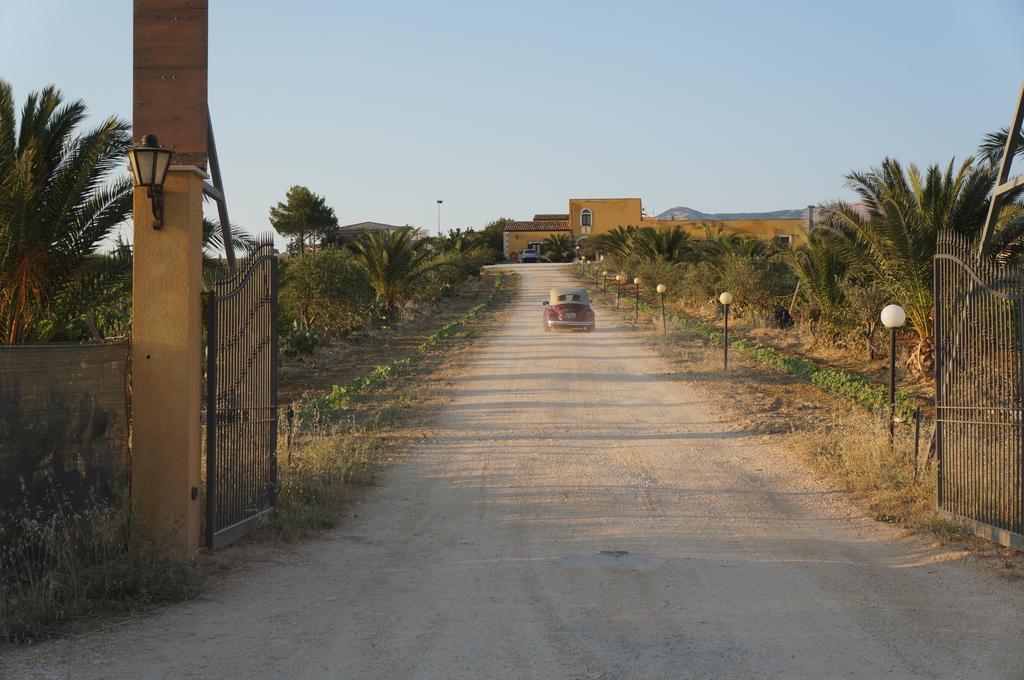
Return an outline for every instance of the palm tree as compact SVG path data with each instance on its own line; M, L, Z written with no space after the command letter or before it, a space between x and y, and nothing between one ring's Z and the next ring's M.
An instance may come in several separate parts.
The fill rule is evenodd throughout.
M1001 161L1007 139L1008 132L1008 128L1005 127L997 131L986 134L978 148L979 155L990 165L997 167ZM1018 132L1018 143L1015 152L1015 156L1024 159L1024 133Z
M480 238L473 232L460 229L453 229L444 234L440 234L436 237L432 238L431 242L437 252L443 253L466 254L475 250L479 250L488 245L486 241Z
M846 300L840 283L856 262L851 255L855 250L844 240L828 231L817 231L811 233L806 243L792 253L791 266L798 280L801 292L818 310L826 321L834 326L841 326L847 312Z
M870 269L864 265L866 259L863 247L826 230L818 230L809 234L808 241L790 254L790 266L797 278L799 292L820 315L828 337L834 339L855 327L864 343L868 360L874 359L873 340L879 325L878 311L885 302L879 298L878 285L872 280Z
M565 262L572 259L575 248L572 237L566 234L553 234L542 242L542 252L545 258L554 262Z
M127 173L116 173L125 166L125 153L130 144L129 124L112 117L82 135L75 132L86 116L86 105L81 101L65 103L61 92L53 86L29 95L21 111L20 126L17 122L12 86L0 79L0 331L3 341L10 343L39 337L38 323L52 311L53 304L90 274L87 259L131 212L132 182Z
M767 258L779 255L782 250L776 242L738 233L731 233L725 232L720 228L712 234L709 228L705 226L706 233L705 238L694 242L693 247L696 253L705 259L719 260L725 257L760 258Z
M986 217L995 171L988 165L976 165L973 158L967 158L958 168L952 160L944 170L933 164L923 174L914 164L905 172L897 160L886 158L880 168L848 174L845 183L859 196L863 210L842 202L826 203L821 212L821 224L849 242L863 247L872 275L889 298L905 308L911 328L917 333L918 341L911 361L920 371L929 371L933 361L933 260L939 231L948 230L976 238ZM1019 212L1007 206L1000 219L999 226L1004 228Z
M397 312L411 298L420 279L434 266L430 261L433 254L426 246L428 241L414 239L414 229L398 229L389 231L363 232L353 244L353 250L365 267L370 284L376 293L378 301L390 312Z
M650 227L646 227L635 233L634 240L634 252L645 259L669 262L679 262L689 259L694 253L692 238L688 235L683 227L677 225L670 228L657 229Z
M638 230L636 226L618 227L598 236L596 240L597 249L621 263L633 253L634 239Z

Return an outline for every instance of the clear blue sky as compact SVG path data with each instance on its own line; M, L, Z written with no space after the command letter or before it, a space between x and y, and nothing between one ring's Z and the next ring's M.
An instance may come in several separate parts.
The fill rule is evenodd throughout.
M537 212L563 212L569 197L640 196L649 211L684 205L707 212L773 210L847 197L842 174L876 164L887 154L919 165L972 154L982 134L1007 124L1024 72L1024 4L1019 0L720 1L630 2L367 2L210 0L210 99L233 220L254 233L268 229L267 212L292 184L304 184L327 197L343 224L367 220L434 227L436 199L444 199L442 227L479 226L498 216L526 218ZM31 91L53 82L70 97L84 98L95 115L131 115L131 3L126 0L0 0L0 77L12 82L19 102Z

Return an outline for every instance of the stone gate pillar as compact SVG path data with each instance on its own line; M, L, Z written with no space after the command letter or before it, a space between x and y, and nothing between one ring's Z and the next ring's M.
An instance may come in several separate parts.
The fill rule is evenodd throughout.
M144 189L136 189L134 205L135 220L133 278L132 367L132 471L133 535L137 541L154 541L160 546L184 554L200 547L200 423L202 348L202 182L205 176L197 167L171 166L165 184L164 228L153 230L150 202Z

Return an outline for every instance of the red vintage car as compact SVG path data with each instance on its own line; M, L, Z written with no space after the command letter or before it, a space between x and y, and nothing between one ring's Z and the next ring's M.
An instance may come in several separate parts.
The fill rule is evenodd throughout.
M587 290L583 288L560 288L550 290L549 300L543 302L544 308L544 331L561 328L580 329L589 332L595 330L596 319Z

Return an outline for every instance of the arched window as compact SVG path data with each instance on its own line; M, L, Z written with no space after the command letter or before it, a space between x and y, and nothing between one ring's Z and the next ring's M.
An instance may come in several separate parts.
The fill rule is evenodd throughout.
M592 213L590 209L584 209L581 214L581 226L586 227L592 226Z

